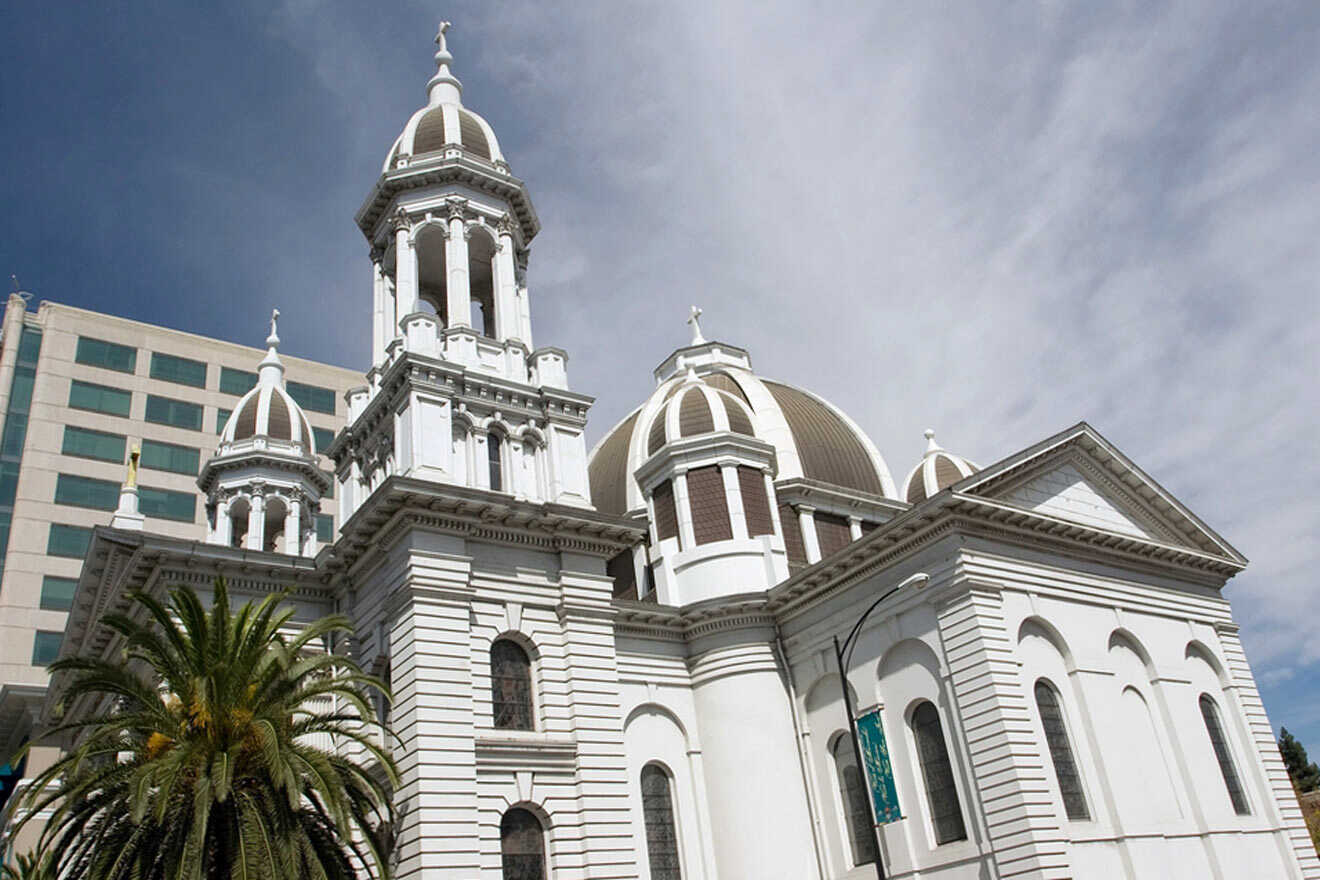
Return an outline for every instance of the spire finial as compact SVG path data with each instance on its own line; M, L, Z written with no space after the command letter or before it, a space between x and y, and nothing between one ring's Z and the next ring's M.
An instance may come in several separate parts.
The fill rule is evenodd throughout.
M686 322L692 325L692 339L690 345L698 345L703 344L707 341L702 334L699 322L699 320L704 311L693 304L690 309L690 316Z
M452 26L451 22L441 21L434 41L438 47L434 57L438 72L427 83L429 104L435 106L444 103L461 103L461 83L453 74L450 69L453 58L447 48L447 32Z
M929 454L933 452L940 451L941 447L935 442L935 430L932 428L927 428L924 433L924 435L927 440L926 454Z
M266 340L267 353L259 365L259 379L264 384L279 385L285 370L278 356L278 346L280 341L277 331L277 322L280 315L279 308L272 309L270 321L270 333Z

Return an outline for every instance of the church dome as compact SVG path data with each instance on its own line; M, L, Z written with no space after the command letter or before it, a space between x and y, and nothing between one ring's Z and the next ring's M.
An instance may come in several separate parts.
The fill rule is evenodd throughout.
M264 439L268 448L289 447L289 451L298 457L313 458L316 454L314 435L303 410L284 388L284 368L278 357L278 337L275 327L276 310L272 319L271 333L267 340L268 354L258 366L258 383L240 399L221 431L220 450L228 450L236 445L241 447L259 438Z
M751 436L774 447L776 480L803 478L850 492L893 499L899 497L886 464L873 443L849 417L822 398L797 387L759 377L752 372L745 351L701 340L701 345L678 350L660 370L672 365L681 368L664 378L649 399L608 432L592 451L588 467L593 503L602 511L619 514L644 508L646 502L634 476L638 468L668 442L707 431L728 431ZM695 361L688 370L681 369L685 352ZM700 353L712 349L720 354L712 361Z
M428 104L414 113L392 146L383 167L384 172L453 147L461 148L464 155L503 165L504 159L492 128L482 117L461 105L461 84L450 70L452 56L447 49L445 35L449 23L443 23L436 39L439 48L435 56L437 72L428 83Z
M927 448L922 460L907 476L902 491L902 498L913 505L919 503L978 471L979 467L966 459L945 450L936 443L934 429L926 429Z
M728 431L750 437L755 437L750 411L745 404L726 391L719 390L693 375L686 381L671 388L664 404L652 419L647 434L647 456L653 455L668 443L684 438L714 432Z

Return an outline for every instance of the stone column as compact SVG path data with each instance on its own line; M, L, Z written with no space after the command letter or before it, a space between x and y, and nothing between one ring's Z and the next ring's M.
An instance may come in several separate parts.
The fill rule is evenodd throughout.
M382 256L379 249L373 249L371 254L373 299L373 328L372 365L379 364L384 360L386 343L394 335L387 327L384 305L385 283L381 262Z
M248 521L247 544L247 549L261 551L264 547L265 523L265 495L254 491L251 497Z
M1052 796L1044 762L1003 615L1001 590L964 582L951 587L955 592L937 605L939 635L948 667L948 678L956 705L955 716L941 719L951 739L960 740L976 789L964 792L963 810L969 824L983 827L1000 878L1030 878L1034 880L1066 880L1074 876L1068 858L1067 839L1052 808L1040 808L1051 803Z
M745 511L743 507L739 480L736 462L720 462L720 470L723 481L730 520L732 537L737 540L745 540L749 538Z
M860 539L863 535L861 525L862 521L860 517L854 516L849 516L848 521L851 540L855 541Z
M216 509L216 519L213 534L213 543L222 546L229 546L232 541L232 523L230 511L230 499L224 498L218 502Z
M285 545L284 552L288 554L297 556L302 554L302 519L301 515L302 503L297 497L291 497L287 503L287 510L284 527L284 541Z
M389 343L399 334L398 325L399 316L396 305L396 281L385 275L383 279L382 296L383 330L383 340L384 344L383 357L389 357Z
M471 301L468 267L469 260L467 231L465 227L466 199L452 198L445 203L448 214L448 235L446 243L446 284L447 328L471 327L470 315Z
M783 529L772 475L769 469L764 469L763 474L766 491L767 502L769 506L774 532L783 540Z
M514 258L513 226L511 217L506 215L499 220L497 249L494 258L494 310L495 330L490 335L501 341L520 336Z
M529 350L535 350L532 335L529 294L524 272L519 272L515 263L517 307L519 326L519 334L520 338Z
M406 213L400 209L393 221L396 246L396 289L396 320L416 311L418 294L418 276L416 255L410 220ZM399 335L400 331L396 324L390 328L390 339Z
M673 478L674 497L679 530L680 548L684 550L690 549L696 546L694 531L691 514L690 503L686 476L686 472L679 472Z
M814 564L822 558L814 522L814 516L815 508L807 505L798 505L797 512L804 548L808 564Z

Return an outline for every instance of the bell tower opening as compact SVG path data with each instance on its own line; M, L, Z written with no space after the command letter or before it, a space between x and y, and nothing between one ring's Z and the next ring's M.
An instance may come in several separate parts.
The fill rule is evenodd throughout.
M418 231L415 237L415 252L417 264L418 292L416 310L437 314L443 326L449 326L447 311L447 262L445 233L439 225L427 224Z
M499 338L503 329L497 327L495 303L494 262L497 249L495 241L487 230L479 226L473 228L468 243L469 280L470 286L470 323L474 331L487 338Z

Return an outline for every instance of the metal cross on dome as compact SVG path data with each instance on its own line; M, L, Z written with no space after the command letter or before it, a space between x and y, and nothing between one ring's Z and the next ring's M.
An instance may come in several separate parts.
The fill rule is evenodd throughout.
M446 32L452 27L452 23L448 21L441 21L439 24L438 32L435 38L435 42L439 46L441 51L446 51Z
M690 309L690 316L687 321L692 327L692 336L691 345L695 345L704 344L706 341L701 331L699 323L699 319L703 312L699 307L693 305Z

